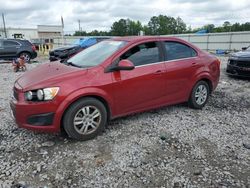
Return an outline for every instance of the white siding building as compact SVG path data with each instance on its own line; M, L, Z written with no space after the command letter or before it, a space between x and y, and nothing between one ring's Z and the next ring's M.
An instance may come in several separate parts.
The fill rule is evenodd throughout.
M61 36L62 32L62 27L59 25L38 25L37 28L14 28L10 27L6 28L7 39L8 38L22 38L30 40L35 39L50 39ZM0 28L0 38L5 38L5 33L3 28Z

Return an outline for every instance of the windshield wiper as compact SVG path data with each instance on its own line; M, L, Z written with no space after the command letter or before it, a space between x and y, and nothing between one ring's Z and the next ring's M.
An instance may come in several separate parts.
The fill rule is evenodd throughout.
M66 65L70 65L75 67L82 68L82 66L77 65L71 62L66 61L65 63Z

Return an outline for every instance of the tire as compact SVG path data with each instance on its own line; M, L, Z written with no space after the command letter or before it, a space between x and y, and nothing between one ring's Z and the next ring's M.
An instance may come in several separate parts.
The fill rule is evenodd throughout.
M63 117L63 127L66 132L68 135L70 137L77 140L87 140L91 139L95 137L100 133L104 131L106 123L107 123L107 111L105 107L102 102L93 98L84 98L77 101L70 106L65 113Z
M19 54L19 58L22 56L24 56L25 62L29 63L31 59L31 57L30 53L26 52L23 52Z
M209 92L210 94L209 87L209 86L207 82L205 81L198 81L193 88L188 102L189 106L190 107L196 109L202 109L205 105L206 104L209 97Z

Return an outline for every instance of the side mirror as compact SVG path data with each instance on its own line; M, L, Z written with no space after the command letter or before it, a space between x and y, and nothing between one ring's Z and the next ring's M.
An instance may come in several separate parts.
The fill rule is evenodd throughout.
M133 70L134 69L134 65L130 60L124 59L122 60L118 63L118 70Z
M242 51L245 51L247 48L248 47L242 47Z
M129 60L125 59L124 59L120 61L119 62L117 65L112 65L106 68L105 71L106 73L109 72L117 71L122 70L133 70L135 67L133 63Z

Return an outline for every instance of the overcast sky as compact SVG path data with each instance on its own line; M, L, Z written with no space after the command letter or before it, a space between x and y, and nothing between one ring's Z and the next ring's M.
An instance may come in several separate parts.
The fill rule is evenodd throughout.
M239 22L241 23L250 22L250 0L166 0L49 0L43 0L39 1L35 0L0 0L0 13L5 13L6 27L27 27L36 28L37 25L47 24L52 25L57 25L61 24L61 15L64 17L65 33L71 32L71 33L78 29L78 19L81 20L81 26L83 30L90 31L95 29L100 30L109 30L113 22L118 20L121 18L129 18L133 20L138 20L145 24L146 24L152 16L162 14L174 17L180 16L189 27L190 24L192 28L200 27L206 24L212 23L217 26L222 24L226 21L230 21L232 23ZM2 19L0 19L0 27L3 27Z

